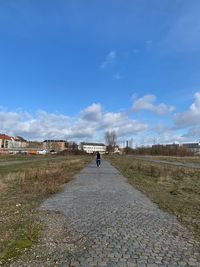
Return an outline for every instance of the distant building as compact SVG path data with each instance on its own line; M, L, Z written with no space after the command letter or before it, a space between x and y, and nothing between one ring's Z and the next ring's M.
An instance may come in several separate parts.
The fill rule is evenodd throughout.
M200 142L196 143L185 143L181 145L185 148L186 148L195 153L200 154Z
M19 147L23 148L27 147L27 140L26 140L20 136L16 136L15 138L14 136L15 145L16 143L15 147Z
M43 149L50 151L52 150L56 152L66 150L68 149L68 145L67 141L63 140L44 140L43 145Z
M27 148L35 150L43 150L43 142L35 141L28 141L27 144Z
M79 149L84 151L90 154L95 153L98 151L103 154L104 153L106 152L106 146L102 143L92 143L82 142L81 144L80 142Z
M0 148L3 149L7 149L11 147L12 147L12 138L9 136L5 134L0 134Z
M166 144L166 148L172 149L179 148L179 144L173 144L175 143L171 144Z
M27 147L27 141L21 137L19 136L14 137L6 135L7 134L0 134L0 152L3 153L9 153L13 152L13 151L17 153L18 152L22 150L22 149Z

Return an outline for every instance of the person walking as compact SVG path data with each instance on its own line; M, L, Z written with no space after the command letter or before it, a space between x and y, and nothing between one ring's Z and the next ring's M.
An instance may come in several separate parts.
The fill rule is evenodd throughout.
M101 156L99 152L97 152L96 159L96 163L97 167L100 167L101 161Z

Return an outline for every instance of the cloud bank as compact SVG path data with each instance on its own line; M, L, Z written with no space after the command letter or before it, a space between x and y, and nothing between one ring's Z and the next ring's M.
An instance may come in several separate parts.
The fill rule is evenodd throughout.
M99 103L93 103L79 112L76 116L72 116L64 114L50 113L43 110L38 110L35 114L31 114L22 110L18 111L10 111L0 106L0 132L12 135L19 135L30 140L61 139L78 141L99 141L104 142L104 135L106 131L116 131L119 141L121 142L128 139L133 138L135 144L149 145L156 141L158 143L168 143L177 142L196 141L200 135L200 92L196 92L194 96L194 102L184 111L175 113L175 107L162 103L157 103L156 95L145 95L140 98L134 99L133 103L130 109L132 112L124 111L114 112L105 110L103 106Z
M0 111L0 132L12 135L19 135L29 139L37 140L50 139L71 139L80 141L83 140L96 140L97 138L103 140L104 133L108 130L115 130L120 138L121 135L125 136L133 133L133 135L148 129L148 125L129 118L127 115L121 112L106 112L100 104L93 103L93 104L87 107L76 116L72 117L66 115L60 114L49 113L43 110L37 111L35 115L30 114L26 112L13 112L7 111L2 108Z

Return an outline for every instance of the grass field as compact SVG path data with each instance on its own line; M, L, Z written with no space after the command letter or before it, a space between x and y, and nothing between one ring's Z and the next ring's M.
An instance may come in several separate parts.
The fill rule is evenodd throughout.
M45 155L47 156L41 155L22 155L24 154L20 155L19 154L15 155L5 154L6 155L0 154L0 162L11 161L18 160L18 161L22 160L23 161L36 159L51 158L52 158L52 155Z
M68 182L87 164L91 161L91 157L87 156L54 156L41 161L39 156L38 161L10 165L0 166L0 201L1 205L0 214L0 265L21 254L26 250L31 247L33 243L37 241L38 236L43 226L36 220L37 214L36 209L43 200L50 195L58 192L63 184ZM24 160L24 157L15 157L14 160Z
M124 176L128 178L129 183L133 185L136 188L143 192L163 209L171 213L176 215L179 221L186 225L195 238L200 241L200 170L195 169L178 167L171 165L154 164L146 161L142 161L131 156L110 156L108 159Z
M200 157L198 156L184 157L168 156L151 156L147 155L149 156L143 156L141 157L152 159L161 160L171 162L190 163L199 164L200 164Z

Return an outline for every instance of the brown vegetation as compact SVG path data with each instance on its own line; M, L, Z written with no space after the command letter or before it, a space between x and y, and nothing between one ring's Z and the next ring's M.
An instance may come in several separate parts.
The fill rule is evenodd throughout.
M0 224L0 265L21 254L25 250L29 248L33 243L37 241L37 238L42 226L36 220L36 213L35 209L41 202L44 198L59 191L63 184L71 180L73 176L81 170L92 158L85 156L72 156L64 157L59 156L45 161L5 166L1 166L0 173L0 198L1 206L0 215L1 219Z
M164 165L142 161L130 156L113 156L109 158L112 164L125 176L132 185L143 192L148 196L163 209L175 214L180 221L187 226L189 230L193 233L196 239L200 240L200 180L199 178L200 170L196 169L178 167L171 165Z
M174 145L167 146L161 145L155 145L151 147L139 147L134 149L130 148L129 147L125 148L125 154L145 155L155 155L172 156L184 157L187 156L194 156L194 152L182 146Z

